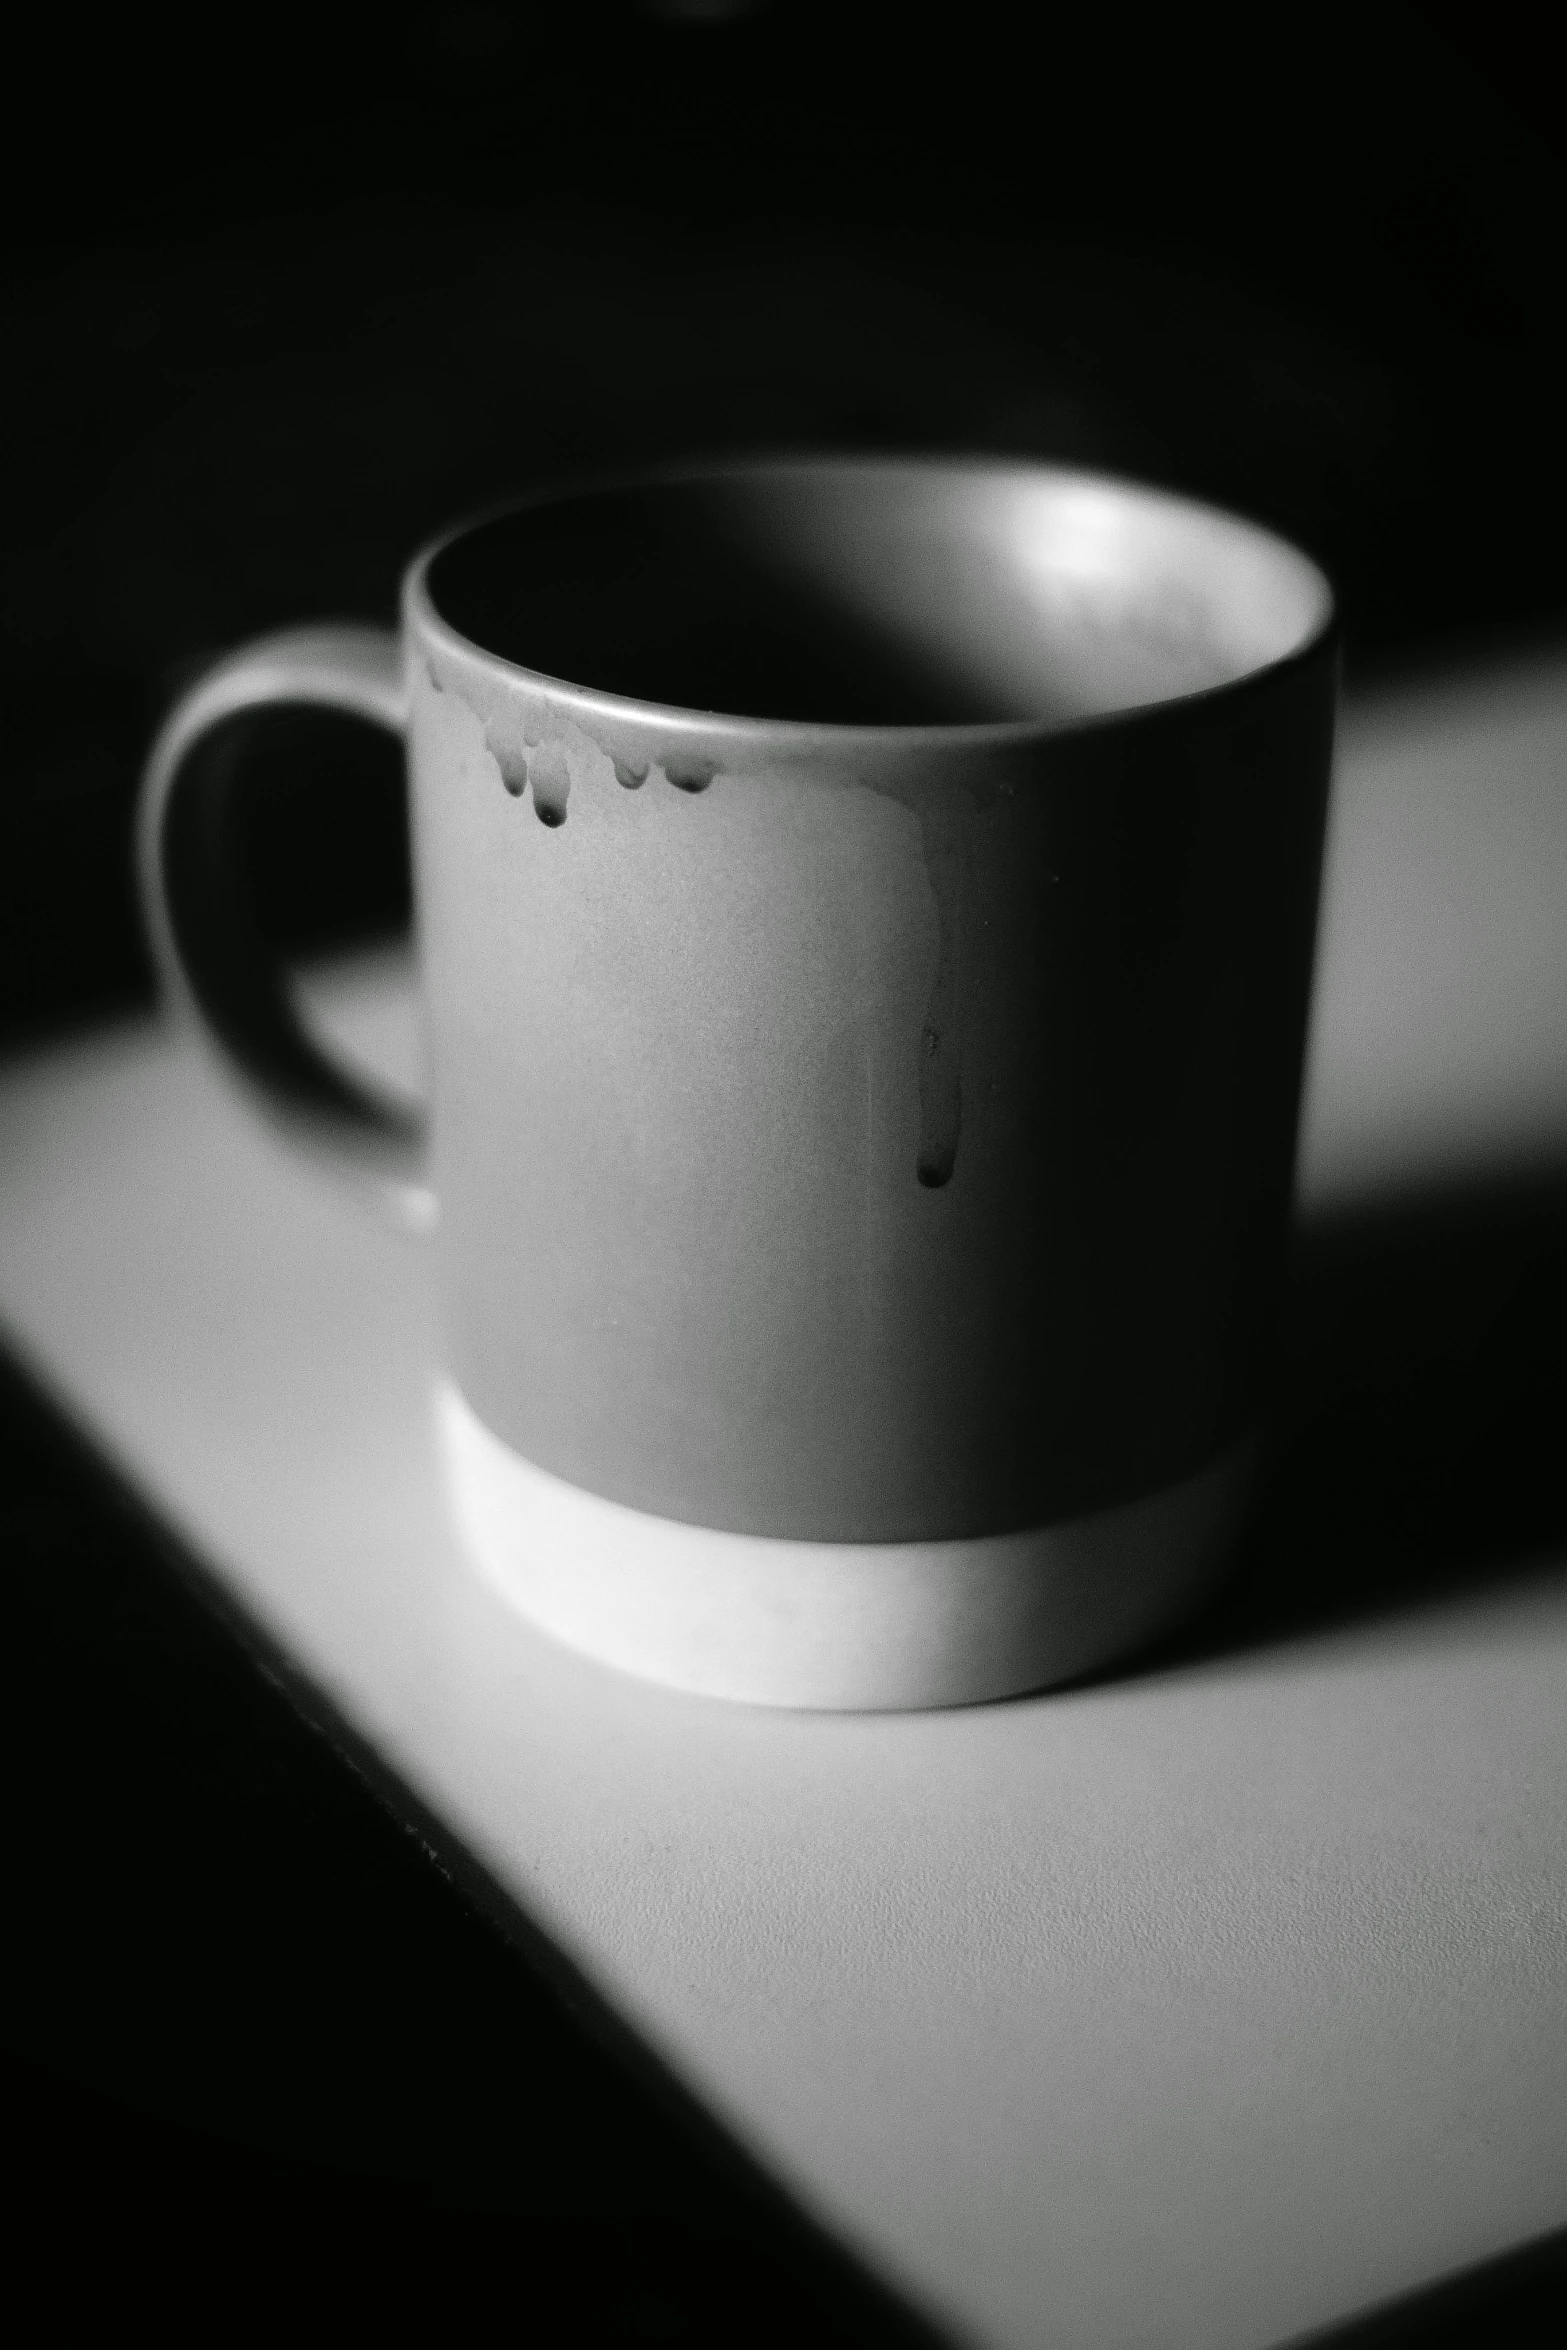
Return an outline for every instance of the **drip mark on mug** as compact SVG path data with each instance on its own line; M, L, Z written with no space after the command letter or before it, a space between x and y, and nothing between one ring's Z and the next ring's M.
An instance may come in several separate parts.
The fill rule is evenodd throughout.
M665 772L669 783L676 789L689 794L698 794L708 789L717 773L716 763L709 761L665 761Z
M639 789L646 780L649 772L649 763L645 761L632 761L616 759L613 763L614 772L618 785L629 791Z
M543 744L533 754L529 765L536 813L541 823L552 829L565 823L570 785L570 771L564 751L557 744Z
M919 1045L920 1136L915 1172L921 1188L943 1189L954 1173L962 1121L961 1038L958 1011L958 967L961 951L962 909L968 850L964 809L935 802L920 810L926 867L935 903L938 930L936 964Z
M541 823L554 830L565 822L571 781L569 766L563 750L556 744L540 744L527 758L509 746L496 743L487 730L486 745L496 761L505 790L514 798L521 798L531 785L536 813Z
M949 1038L944 1041L941 1030L927 1023L921 1037L921 1140L916 1165L917 1180L923 1188L944 1188L954 1172L961 1121L961 1079ZM943 1043L948 1047L944 1060Z

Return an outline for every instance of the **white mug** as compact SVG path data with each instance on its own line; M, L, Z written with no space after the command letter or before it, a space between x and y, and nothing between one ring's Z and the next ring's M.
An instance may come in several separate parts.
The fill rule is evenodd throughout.
M439 1415L458 1519L479 1563L535 1621L611 1662L688 1688L788 1705L909 1707L985 1699L1081 1674L1153 1635L1209 1585L1238 1523L1286 1241L1337 675L1332 595L1308 559L1260 528L1167 493L1042 465L817 459L721 468L535 501L446 536L408 571L401 633L308 629L236 653L173 712L151 759L142 826L147 904L162 966L256 1101L309 1150L353 1171L436 1251L447 1339ZM407 736L417 925L433 1092L417 1123L324 1059L246 939L221 823L227 740L261 704L330 704Z

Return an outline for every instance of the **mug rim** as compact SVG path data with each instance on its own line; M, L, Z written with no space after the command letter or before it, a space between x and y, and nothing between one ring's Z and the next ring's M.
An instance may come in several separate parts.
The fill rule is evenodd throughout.
M426 541L405 568L402 596L403 619L456 655L558 700L564 698L603 723L677 727L687 734L796 747L823 744L888 748L1004 746L1082 736L1243 695L1306 666L1336 643L1342 625L1337 592L1319 562L1285 534L1237 509L1132 474L992 453L819 450L717 457L569 476L471 511ZM1080 486L1239 527L1303 567L1318 592L1318 613L1299 641L1281 654L1213 683L1104 710L1066 716L952 722L870 723L784 718L691 707L616 692L529 667L466 635L441 613L429 588L429 570L437 558L460 541L493 523L575 500L622 491L713 484L764 476L848 471L1018 477Z

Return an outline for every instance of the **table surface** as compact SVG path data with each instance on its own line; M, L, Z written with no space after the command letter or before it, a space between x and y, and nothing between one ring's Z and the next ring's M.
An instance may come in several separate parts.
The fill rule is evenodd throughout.
M981 2343L1262 2345L1301 2335L1561 2224L1567 2198L1567 1562L1547 1557L1492 1587L1220 1652L1171 1654L1121 1678L1021 1703L905 1718L757 1713L643 1687L557 1649L504 1611L457 1555L442 1510L428 1404L440 1344L427 1261L257 1132L188 1038L138 1023L14 1064L0 1079L0 1313L16 1350L343 1722L806 2208L954 2338ZM1302 1161L1302 1211L1314 1216L1428 1183L1548 1169L1567 1145L1567 664L1535 662L1390 696L1351 715L1340 765ZM314 988L320 1018L389 1069L413 1054L406 975L371 961Z

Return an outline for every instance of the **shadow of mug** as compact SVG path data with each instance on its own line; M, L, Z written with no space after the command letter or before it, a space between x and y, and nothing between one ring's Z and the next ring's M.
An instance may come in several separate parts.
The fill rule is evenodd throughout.
M1339 735L1274 1438L1240 1574L1184 1645L1244 1645L1398 1610L1535 1569L1567 1539L1561 1433L1567 1406L1567 795L1567 666L1558 647L1523 644L1459 656L1348 699Z

